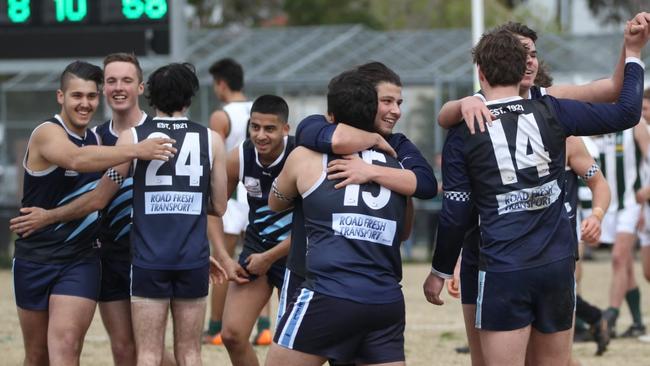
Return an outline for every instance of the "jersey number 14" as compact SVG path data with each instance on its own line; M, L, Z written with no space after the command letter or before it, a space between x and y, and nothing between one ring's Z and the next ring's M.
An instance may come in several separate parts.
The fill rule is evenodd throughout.
M539 178L549 174L549 164L551 161L549 154L545 149L538 125L533 114L521 114L518 116L515 146L515 160L517 169L523 169L536 166ZM499 119L492 121L492 126L487 129L490 137L503 185L513 184L518 181L516 172L509 146L503 126L502 121ZM532 151L528 153L529 145Z

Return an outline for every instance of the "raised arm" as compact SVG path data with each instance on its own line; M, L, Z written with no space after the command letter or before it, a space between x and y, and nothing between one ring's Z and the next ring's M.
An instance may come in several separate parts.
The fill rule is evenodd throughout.
M555 99L551 97L543 97L556 112L556 116L568 135L592 135L608 133L626 129L635 126L641 117L641 110L644 73L644 64L637 58L629 56L626 60L624 85L615 104L595 103L585 103L567 99Z

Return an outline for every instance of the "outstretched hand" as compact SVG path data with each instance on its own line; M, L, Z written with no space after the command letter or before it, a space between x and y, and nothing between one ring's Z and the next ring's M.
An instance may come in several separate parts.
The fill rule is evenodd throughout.
M136 154L138 159L147 160L160 160L167 161L175 155L177 151L177 149L171 145L177 141L169 138L155 137L157 138L147 138L137 144L136 149L137 147Z

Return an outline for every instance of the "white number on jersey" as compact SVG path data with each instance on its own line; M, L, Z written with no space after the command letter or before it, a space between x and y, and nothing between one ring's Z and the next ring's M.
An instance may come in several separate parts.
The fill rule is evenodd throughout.
M370 208L376 210L383 208L388 204L391 196L391 191L383 186L380 186L380 190L378 196L374 196L369 192L365 191L360 194L365 204ZM351 184L345 187L344 206L358 206L358 202L360 187L358 184ZM367 150L362 152L362 158L366 163L370 164L374 161L387 162L384 154L375 151Z
M550 155L545 149L538 126L533 114L522 114L518 115L516 138L515 161L518 169L522 169L536 166L539 178L549 174L549 162L551 162ZM502 124L500 119L492 121L492 126L488 128L489 135L492 142L494 152L500 173L503 185L516 183L518 180L516 175L516 171ZM528 155L528 145L530 145L532 152Z
M203 168L200 162L200 135L196 132L188 132L185 136L183 143L179 151L175 166L175 173L179 176L188 176L190 186L199 186L201 177L203 174ZM159 160L152 160L149 164L146 171L145 185L149 186L172 185L172 175L158 175L157 173L161 166L167 162ZM159 137L170 138L166 134L159 132L154 132L146 138L154 138ZM185 163L189 160L189 164Z

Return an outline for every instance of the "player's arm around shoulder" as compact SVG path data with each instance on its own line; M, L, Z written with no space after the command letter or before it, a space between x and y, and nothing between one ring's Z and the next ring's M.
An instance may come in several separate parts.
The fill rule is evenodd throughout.
M224 142L221 136L216 132L208 130L212 137L212 147L213 158L211 170L211 184L210 191L212 207L215 215L220 217L225 213L227 202L227 185L228 179L227 174L226 151Z
M77 157L79 154L79 148L69 140L68 136L63 128L53 123L44 123L37 127L34 131L30 139L28 147L29 154L26 162L27 168L37 171L44 170L53 165L72 170L78 171Z

